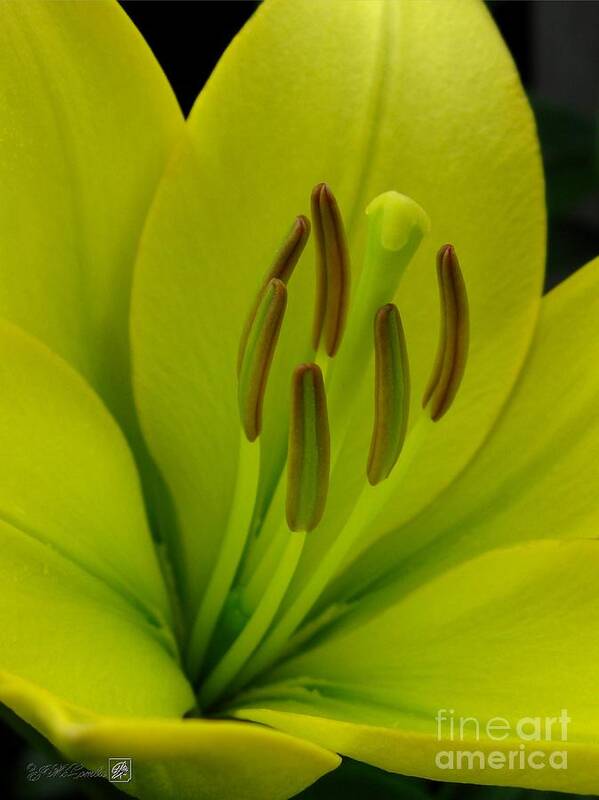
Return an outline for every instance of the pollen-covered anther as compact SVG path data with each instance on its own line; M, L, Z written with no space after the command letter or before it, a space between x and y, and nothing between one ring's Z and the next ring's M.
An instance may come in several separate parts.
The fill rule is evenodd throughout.
M347 241L342 217L336 200L327 183L321 183L314 188L311 198L311 207L316 249L316 282L317 288L313 335L314 350L318 348L322 338L327 356L333 357L339 348L346 322L350 285L350 262Z
M311 227L309 219L303 215L298 215L294 221L289 232L280 247L257 294L256 298L247 318L240 339L237 367L239 375L249 334L260 303L271 280L278 279L286 285L291 277L295 267L304 249L309 237Z
M449 409L456 395L465 371L469 342L469 312L466 288L455 251L452 245L447 244L441 247L437 256L437 271L440 299L441 324L438 351L433 371L422 401L423 408L428 408L433 421L439 420Z
M374 330L375 366L374 423L367 468L367 476L370 484L375 485L388 477L396 463L402 449L406 435L409 411L410 393L410 383L407 351L405 337L399 313L395 305L388 304L379 309L375 317Z
M295 369L292 380L287 476L286 514L288 527L293 531L310 531L318 525L324 512L329 484L330 456L330 439L326 398L322 372L315 363L301 364Z
M249 441L254 441L260 433L262 422L262 406L270 368L286 307L287 295L286 287L282 280L274 278L268 284L261 298L256 312L250 326L239 370L238 389L238 401L241 420L244 431Z

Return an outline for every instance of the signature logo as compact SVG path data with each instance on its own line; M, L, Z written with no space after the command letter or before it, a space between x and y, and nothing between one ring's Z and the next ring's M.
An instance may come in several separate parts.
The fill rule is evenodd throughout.
M132 758L113 757L108 759L109 776L109 781L114 783L125 782L129 782L132 777Z

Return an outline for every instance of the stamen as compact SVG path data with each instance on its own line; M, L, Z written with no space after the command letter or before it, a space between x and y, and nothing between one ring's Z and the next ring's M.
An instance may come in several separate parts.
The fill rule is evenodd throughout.
M335 198L327 184L321 183L314 188L311 199L312 214L316 246L317 276L317 289L313 336L313 348L317 351L323 334L325 351L329 357L333 357L338 350L345 326L349 298L350 278L350 263L345 231L340 211Z
M335 429L335 450L331 458L333 467L339 460L354 408L347 387L357 390L372 356L371 338L366 335L376 315L376 344L379 379L378 399L379 409L368 466L369 482L365 482L352 510L340 528L326 525L315 542L317 558L309 560L295 577L296 582L259 645L227 688L230 693L238 691L282 655L289 639L301 624L352 550L370 529L380 510L395 495L412 461L411 451L417 451L422 434L433 427L426 414L420 415L424 425L416 425L407 437L404 426L408 411L408 368L399 318L394 307L385 305L392 298L409 263L429 229L430 223L424 210L409 197L393 192L386 192L375 199L367 208L369 230L364 263L348 321L343 347L336 358L327 365L327 403ZM305 365L294 379L294 405L289 446L287 517L290 528L309 529L309 524L300 525L309 515L307 511L300 512L303 451L300 423L303 416L299 404L302 370L313 369L310 377L314 379L316 365ZM281 543L274 538L265 547L269 567L259 573L255 566L246 583L247 595L253 600L265 596L264 577L281 556ZM405 437L406 444L400 461L382 486L370 486L390 474ZM325 270L319 297L326 297ZM317 238L320 217L315 213L314 224ZM318 186L312 197L321 200ZM325 313L321 305L317 322ZM315 525L320 515L308 521ZM310 499L315 494L312 480ZM318 551L319 541L325 545ZM316 471L312 462L311 475Z
M326 400L322 372L315 363L297 366L292 379L292 397L289 435L287 496L286 511L288 527L293 531L310 531L318 525L324 511L329 483L330 441Z
M367 469L368 479L371 485L375 485L389 476L399 456L406 436L409 408L409 372L407 351L404 332L396 305L388 304L377 311L374 324L375 360L375 418Z
M262 424L262 407L269 371L279 334L286 306L287 294L286 286L280 279L274 278L269 283L259 303L257 311L251 324L239 371L238 398L241 421L246 436L250 442L254 441L260 433Z
M310 222L307 217L300 215L295 220L287 236L280 247L257 295L244 326L240 339L237 367L239 376L250 331L261 302L269 284L275 278L287 284L302 253L308 240L310 232Z
M422 402L423 408L430 406L429 410L431 419L436 422L448 411L457 393L465 370L469 341L469 315L467 295L465 285L454 248L450 245L445 245L438 251L437 262L437 272L440 296L441 322L439 344L434 368Z

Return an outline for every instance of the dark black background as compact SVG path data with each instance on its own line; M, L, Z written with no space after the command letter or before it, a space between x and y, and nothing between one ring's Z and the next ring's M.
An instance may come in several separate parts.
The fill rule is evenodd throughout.
M553 285L599 252L599 139L596 122L599 105L599 3L568 0L494 0L488 4L515 59L537 115L547 175L550 222L548 286ZM225 47L257 6L253 0L206 0L200 1L164 0L123 0L122 4L151 47L169 79L186 114ZM395 798L452 798L467 797L471 800L537 800L551 795L517 790L472 789L399 778L349 762L341 770L328 776L301 797L306 800L343 797L349 800L388 800ZM0 723L0 799L23 800L108 796L103 786L94 786L92 781L41 781L33 784L24 779L26 763L37 757L43 764L52 757L37 753L6 724Z

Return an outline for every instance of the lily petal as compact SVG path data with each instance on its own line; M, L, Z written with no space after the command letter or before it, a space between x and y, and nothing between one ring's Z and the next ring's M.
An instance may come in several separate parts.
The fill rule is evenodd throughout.
M0 558L0 576L3 588L0 615L3 634L0 644L0 671L6 671L33 682L62 698L100 713L118 713L125 717L131 715L180 716L193 706L193 693L178 664L175 644L171 632L158 624L116 591L49 546L4 523L0 523L2 550Z
M596 455L599 444L599 420L595 411L599 387L595 365L599 359L599 335L596 322L599 314L599 258L584 267L544 297L538 328L525 368L504 411L479 454L445 495L410 524L390 533L356 559L328 593L328 600L356 595L380 579L394 584L400 593L456 563L490 549L539 538L595 537L599 518L596 488L599 482L599 466Z
M55 553L93 578L103 582L149 617L165 623L170 617L169 603L147 523L137 474L132 456L121 431L98 397L78 373L45 346L8 322L0 321L0 498L0 521L25 540L37 543L41 550ZM40 597L40 610L45 605Z
M128 373L128 313L132 266L143 219L166 159L182 126L181 114L165 78L147 46L116 2L32 2L0 4L0 126L2 133L0 176L3 200L0 204L0 314L30 331L78 368L89 380L123 422L129 422L133 413Z
M129 607L113 593L38 543L33 543L2 525L3 550L0 559L0 575L4 589L0 613L3 634L0 650L0 675L0 701L52 742L64 756L107 774L108 757L125 756L132 759L133 780L122 788L138 797L160 800L203 798L207 800L282 800L296 793L339 764L339 757L305 741L246 723L179 719L193 704L193 693L177 663Z
M486 554L432 580L366 624L327 639L312 650L282 665L262 688L247 693L244 704L234 715L273 726L387 770L438 779L595 793L599 790L599 748L595 729L599 706L596 688L599 651L599 592L596 578L599 567L599 543L592 541L558 542L544 540ZM508 753L524 744L526 751L542 751L546 767L518 769L480 767L476 757L472 769L466 760L461 768L442 769L436 760L438 751L461 750ZM461 741L457 729L451 742L447 722L439 740L438 711L477 719L465 724ZM567 769L552 769L546 761L552 751L567 751ZM565 732L556 718L547 737L545 717L559 717L563 708L570 719ZM527 718L541 717L539 741L534 722L522 723ZM509 727L486 729L501 716Z
M378 194L393 187L415 198L433 219L434 237L421 249L399 292L415 386L424 386L434 357L438 313L433 256L440 242L452 241L458 250L468 286L472 310L472 347L466 377L457 402L421 462L401 510L393 509L393 517L412 514L449 483L474 452L496 416L522 364L537 313L544 260L545 228L542 177L533 120L509 56L482 3L448 0L442 4L409 1L265 2L227 51L194 107L189 124L189 137L165 175L143 236L134 289L133 328L136 393L146 439L174 495L181 523L191 605L197 603L217 550L235 472L238 424L235 407L235 360L244 320L280 240L297 213L307 212L311 188L324 179L332 185L347 223L353 265L359 270L364 248L366 205ZM268 481L281 457L280 444L287 424L289 372L309 354L315 269L309 252L290 281L288 311L270 378L265 409L263 481ZM357 426L359 441L344 460L332 509L355 497L356 485L363 483L370 424ZM370 394L363 409L366 420L372 414Z

